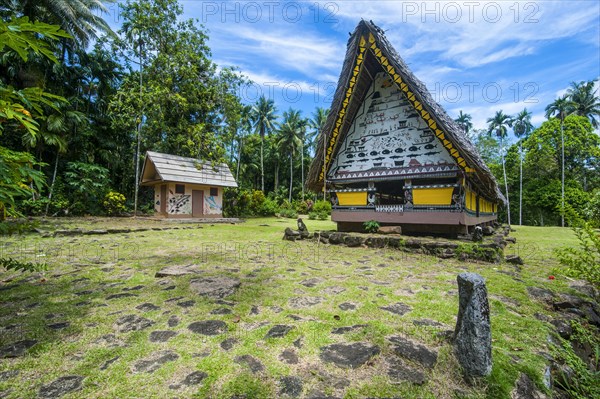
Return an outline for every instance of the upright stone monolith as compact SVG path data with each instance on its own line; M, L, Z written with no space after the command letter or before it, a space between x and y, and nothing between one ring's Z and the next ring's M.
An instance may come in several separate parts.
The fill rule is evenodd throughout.
M459 290L459 309L457 322L454 334L454 344L457 357L467 377L477 377L490 375L492 368L490 314L485 281L483 277L475 273L460 273L457 278Z

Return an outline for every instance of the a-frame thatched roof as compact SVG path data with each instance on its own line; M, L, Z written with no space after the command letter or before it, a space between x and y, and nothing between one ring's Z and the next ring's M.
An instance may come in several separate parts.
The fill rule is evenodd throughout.
M331 110L319 139L316 154L308 175L307 186L315 190L321 190L323 186L323 173L324 151L326 151L326 169L330 166L340 144L347 133L360 106L377 72L385 71L404 93L459 166L466 174L468 180L480 194L493 201L505 201L494 177L462 130L437 102L432 97L424 83L417 79L386 38L382 30L371 22L361 20L348 42L347 51L335 94L331 106Z

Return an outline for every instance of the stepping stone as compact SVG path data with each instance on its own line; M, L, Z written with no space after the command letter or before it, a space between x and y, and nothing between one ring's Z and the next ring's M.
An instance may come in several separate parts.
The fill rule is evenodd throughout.
M358 325L340 327L332 329L332 334L342 334L362 328L367 327L369 326L366 324L356 324Z
M299 397L303 389L303 385L302 381L299 377L295 376L285 376L280 379L280 386L279 395L285 395L291 397Z
M408 305L404 304L400 302L394 304L382 307L379 308L387 311L401 316L411 311L413 309Z
M302 308L314 306L321 303L324 299L321 297L317 297L308 296L304 297L299 297L291 298L288 302L290 307L295 308Z
M177 335L178 333L174 331L166 330L157 330L151 332L149 338L150 342L166 342L171 338Z
M349 344L333 344L326 346L320 348L320 357L323 361L332 363L341 368L356 368L362 366L374 356L380 353L380 348L377 346L369 343L361 342L357 342Z
M126 287L121 290L123 291L135 291L140 290L145 287L142 285L136 285L138 286L130 287Z
M75 295L79 296L88 295L94 293L94 291L90 290L83 290L85 291L75 292Z
M4 346L0 348L0 358L12 358L24 356L26 354L27 350L34 346L39 341L35 340L21 340Z
M228 338L226 339L220 343L220 347L225 350L227 351L233 348L233 346L239 341L235 338Z
M221 334L227 332L227 325L225 322L218 320L205 320L207 321L202 321L191 323L188 327L189 330L195 333L203 335L209 335L209 336Z
M348 302L344 302L346 303L343 303L338 306L340 309L345 311L350 310L354 310L356 309L356 305Z
M106 300L118 299L128 297L136 297L137 295L138 294L126 293L120 293L116 294L113 294L106 297Z
M346 289L342 287L338 286L329 286L331 287L327 287L321 291L327 295L337 295L345 291L346 291Z
M421 385L427 381L427 377L421 371L410 368L397 359L392 359L389 364L387 371L388 376L394 381L402 382L406 381L410 382L414 384Z
M532 298L546 302L551 302L555 296L555 294L551 291L547 289L532 286L528 286L527 289L528 293Z
M213 302L216 304L218 304L232 307L233 306L235 305L235 302L223 300L224 299L220 299Z
M160 310L161 308L151 303L144 303L137 306L136 307L138 310L146 312L147 311L151 311Z
M303 345L302 340L302 338L299 338L293 342L293 345L297 348L301 349Z
M258 315L260 312L258 307L256 306L252 306L250 313L252 315Z
M417 326L440 327L439 328L445 327L445 325L439 322L429 319L416 319L418 320L413 320L413 324Z
M280 354L279 359L282 361L288 364L297 364L299 363L299 359L297 355L294 350L290 349L286 349Z
M182 382L183 385L188 386L192 386L200 384L204 379L208 377L208 374L204 372L200 371L194 371L186 376Z
M174 266L169 266L162 269L155 273L155 278L170 277L174 277L195 274L199 274L200 272L199 268L195 265L189 265L185 266L179 265Z
M47 327L53 330L58 330L66 328L71 324L68 322L58 322L60 323L55 323L47 325Z
M95 341L94 340L95 344L97 344L111 348L118 347L124 347L126 346L125 342L119 339L113 334L107 334L102 336Z
M109 366L120 358L120 356L117 356L107 361L102 365L100 366L100 370L106 370Z
M200 295L206 296L213 299L220 299L232 295L240 287L241 283L239 279L225 276L219 276L215 277L208 277L191 280L190 285L190 290Z
M180 322L179 316L173 315L168 319L167 325L168 324L169 327L176 327Z
M183 296L179 296L177 297L171 298L167 300L165 300L165 303L175 302L179 300L184 298Z
M40 398L59 398L67 394L81 389L82 383L85 377L79 376L63 376L48 384L43 386L39 389L38 396Z
M394 352L398 355L405 358L416 362L427 368L432 368L436 365L438 355L436 351L432 350L421 344L412 341L401 336L392 336L387 338L394 346L393 347Z
M177 360L180 356L178 354L170 350L165 350L152 353L151 355L144 359L140 360L134 364L133 368L135 372L141 372L152 373L160 368L163 364Z
M231 314L232 312L232 310L231 309L222 307L223 308L218 308L211 311L210 314L219 315Z
M132 314L130 315L122 316L113 324L113 328L118 332L126 332L137 331L142 330L151 326L155 324L155 322L146 318Z
M251 372L255 374L260 372L264 370L264 367L262 363L258 360L250 355L244 355L240 356L236 356L234 360L238 364L247 366L250 370Z
M309 288L314 287L324 281L323 279L319 278L312 278L301 281L300 284L302 285Z
M178 302L177 305L183 308L187 308L192 307L195 305L195 301L193 300L190 300L186 301Z
M293 326L283 325L275 325L269 330L265 336L265 339L270 338L279 338L283 337L289 333L294 327Z
M12 378L16 377L20 372L19 370L7 370L9 371L0 372L0 382L3 382Z

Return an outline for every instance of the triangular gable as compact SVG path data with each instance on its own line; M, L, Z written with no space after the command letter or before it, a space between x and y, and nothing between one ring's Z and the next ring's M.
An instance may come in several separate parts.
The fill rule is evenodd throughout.
M392 176L402 178L410 175L446 173L459 170L458 164L418 111L410 102L407 97L383 70L376 75L360 106L348 131L340 141L329 168L327 179L340 182L344 180L355 179L359 176L380 178Z
M307 183L312 189L322 186L325 170L329 170L333 159L350 127L367 91L374 79L374 72L384 71L408 100L467 177L475 183L481 193L491 199L504 200L491 173L474 148L456 124L433 99L422 82L415 77L389 43L380 29L371 23L361 21L349 41L347 54L329 116L324 128L317 152L309 174Z

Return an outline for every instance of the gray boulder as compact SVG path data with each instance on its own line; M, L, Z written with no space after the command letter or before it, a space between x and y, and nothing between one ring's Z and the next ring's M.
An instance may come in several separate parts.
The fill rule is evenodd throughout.
M490 312L485 281L483 277L475 273L460 273L457 278L459 291L459 309L457 322L454 334L454 340L455 352L466 376L471 377L487 376L491 373L492 365Z

